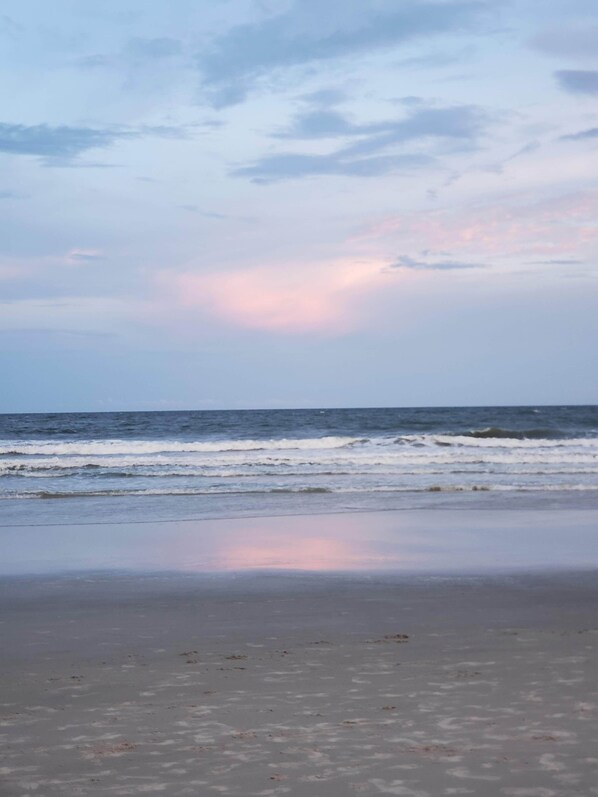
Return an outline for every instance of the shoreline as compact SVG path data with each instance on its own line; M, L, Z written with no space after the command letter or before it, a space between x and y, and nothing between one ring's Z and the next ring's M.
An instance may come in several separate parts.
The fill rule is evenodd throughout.
M598 511L598 489L585 491L479 491L462 491L426 490L419 492L367 493L377 503L373 506L334 506L328 510L315 502L337 502L341 493L312 493L308 501L316 503L312 511L306 511L304 494L290 492L284 496L300 496L303 502L301 508L295 507L288 510L268 505L260 511L236 510L206 511L194 516L161 517L154 519L135 519L124 516L105 519L98 517L87 522L76 519L59 520L52 522L31 518L26 522L0 522L0 529L9 527L110 525L115 524L181 523L200 522L208 520L233 520L302 517L310 517L314 515L344 515L393 512L494 511L546 511L555 512L572 510L587 511ZM62 502L70 504L73 500L88 503L89 499L84 497L54 498L36 498L0 499L14 507L13 501L22 504L44 502L53 507ZM116 501L125 503L131 500L138 502L150 501L157 496L133 496L109 496L97 500L109 502ZM398 503L380 507L381 497L396 494L402 498ZM216 503L221 496L211 495L208 502ZM425 499L420 503L408 501L414 497ZM269 500L275 495L279 498L281 494L266 494ZM186 500L188 496L169 496ZM245 499L247 495L239 492L238 497Z
M117 523L140 524L157 521L166 523L304 516L331 514L348 515L376 512L443 511L503 511L512 509L524 511L598 510L598 490L557 490L473 491L425 490L420 492L414 491L355 493L317 492L309 494L307 502L305 493L289 493L186 495L169 495L163 496L141 495L90 497L0 499L0 528L37 526L100 525ZM92 518L85 523L78 520L82 515ZM225 509L220 505L225 499ZM149 514L154 520L146 520Z

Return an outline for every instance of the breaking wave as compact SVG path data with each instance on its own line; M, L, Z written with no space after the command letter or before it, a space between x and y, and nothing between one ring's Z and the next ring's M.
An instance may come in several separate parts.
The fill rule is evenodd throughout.
M518 440L537 439L558 439L565 436L561 430L555 429L535 428L522 430L504 429L500 427L487 427L487 428L472 431L469 436L479 439L491 439L495 438L502 439L514 439Z
M230 439L209 441L145 440L129 440L77 441L56 443L43 440L33 440L20 443L10 442L0 443L0 456L70 456L132 454L146 455L170 453L215 453L270 450L318 450L335 449L358 444L364 439L345 436L326 436L321 438L277 439Z
M469 410L413 410L409 422L393 423L400 415L373 410L300 413L281 424L270 413L218 415L218 424L205 428L206 416L184 413L180 416L134 414L127 418L73 417L67 422L51 418L44 437L39 419L34 417L27 429L6 420L0 446L0 498L49 500L79 498L102 503L98 513L109 512L105 497L130 497L140 514L144 496L213 496L225 505L225 496L247 495L247 505L262 504L261 495L297 496L295 505L318 504L317 495L409 494L565 491L598 491L598 415L590 408Z
M40 499L45 500L87 498L164 496L252 495L283 494L326 494L337 493L341 494L380 493L456 493L479 492L539 492L598 491L598 484L559 483L550 485L484 484L436 484L428 486L412 487L391 486L347 487L336 489L324 487L271 487L260 489L195 489L191 488L171 489L103 490L43 491L26 491L0 494L0 500L17 499Z

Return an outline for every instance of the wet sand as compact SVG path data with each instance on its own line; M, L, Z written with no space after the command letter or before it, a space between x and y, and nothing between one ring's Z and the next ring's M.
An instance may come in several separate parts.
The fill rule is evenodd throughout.
M167 570L192 573L245 571L258 568L311 571L358 571L474 573L514 570L598 568L598 512L594 509L482 509L477 508L362 512L156 521L151 518L139 523L92 523L0 525L0 576L123 569L143 573Z
M51 795L276 795L338 797L349 795L560 797L598 795L596 729L598 675L596 667L598 586L596 570L526 574L443 577L355 574L253 573L218 575L82 573L63 576L10 576L0 580L2 649L0 794L4 797Z

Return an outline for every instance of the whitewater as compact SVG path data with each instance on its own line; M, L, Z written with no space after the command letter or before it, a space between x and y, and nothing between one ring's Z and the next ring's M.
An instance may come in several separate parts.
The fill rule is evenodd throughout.
M337 496L344 508L348 497L367 500L368 509L378 497L422 495L554 493L598 493L598 412L595 408L466 408L258 411L223 412L74 414L43 416L0 416L0 519L16 501L20 518L39 518L41 506L67 500L77 499L77 511L103 515L113 510L115 499L135 501L135 514L143 514L142 498L153 499L144 509L154 511L157 498L168 499L168 514L177 516L226 508L229 498L238 509L259 510L280 495L296 496L293 507L308 512L319 495Z

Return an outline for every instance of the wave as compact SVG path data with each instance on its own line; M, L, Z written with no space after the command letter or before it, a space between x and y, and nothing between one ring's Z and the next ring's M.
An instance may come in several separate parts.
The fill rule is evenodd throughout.
M536 428L521 430L506 429L491 426L480 430L471 431L468 436L478 439L491 439L495 438L502 439L515 439L519 440L536 439L558 439L565 437L565 433L560 430L541 428Z
M15 492L11 494L0 494L0 500L15 499L54 499L118 497L161 496L177 495L183 496L254 494L292 493L321 494L340 492L327 487L299 486L295 488L289 487L273 487L261 489L233 490L219 488L205 489L184 488L172 489L96 490L51 491L47 490Z
M140 462L176 456L186 459L194 454L205 456L210 454L227 457L234 454L251 455L257 452L290 452L295 457L297 452L313 452L323 456L328 452L348 453L353 451L359 454L374 449L385 449L389 452L398 447L404 450L437 447L510 448L583 448L598 449L598 437L564 437L558 433L543 429L511 430L494 426L464 434L448 433L444 434L432 433L410 435L373 437L329 436L309 438L231 439L200 441L157 440L108 440L54 441L35 440L17 441L0 441L0 459L29 457L56 458L56 464L77 458L100 458L88 465L101 465L103 457L123 457L138 458Z
M530 429L515 431L508 426L480 428L468 434L424 433L364 437L343 435L292 438L195 440L186 441L169 439L149 440L6 440L0 441L0 498L102 498L106 496L195 495L294 493L458 492L504 490L570 490L593 489L598 471L598 437L554 438L540 437L548 431L528 422Z
M482 458L470 455L451 458L447 456L407 457L395 460L373 458L363 461L359 460L332 462L295 462L293 468L285 463L239 464L232 468L223 468L221 463L210 466L178 467L173 463L168 467L134 466L122 467L108 463L103 467L80 469L76 467L30 467L0 466L0 477L25 479L32 478L61 479L85 479L91 482L98 479L121 478L160 479L219 479L250 478L256 479L304 477L309 476L314 478L337 477L353 478L365 476L371 477L421 475L437 472L467 473L478 472L491 475L501 472L516 474L556 475L561 472L594 474L598 473L597 455L583 454L564 457L535 456L519 457L513 454L495 454Z
M335 489L327 487L273 487L261 489L233 490L216 488L212 489L165 489L113 490L49 491L28 491L0 494L0 500L21 499L51 500L85 498L190 496L292 494L357 494L380 493L443 493L494 492L598 492L598 484L562 484L540 485L500 484L460 484L456 485L440 484L436 485L420 486L356 487Z
M70 456L132 454L146 455L176 453L216 453L269 450L310 450L335 449L357 445L367 439L344 436L325 436L316 438L248 439L231 439L207 441L187 441L165 440L158 441L140 440L109 440L73 441L57 443L40 440L32 440L20 443L10 441L0 444L0 456Z
M526 437L523 432L513 432L503 435L486 434L482 430L475 434L433 435L429 437L427 442L439 447L464 447L518 449L549 449L584 448L593 448L598 450L598 438L594 437L560 438L534 437Z
M453 438L450 445L435 437L425 446L417 445L344 447L324 449L268 450L177 453L139 454L115 454L111 456L100 454L40 455L4 457L0 460L0 475L24 477L37 474L94 478L110 473L134 473L141 476L195 475L200 476L226 472L231 474L252 473L257 477L279 474L286 476L297 470L323 475L344 474L348 475L366 470L377 471L386 468L398 470L413 467L497 465L528 466L598 466L598 440L582 438L559 443L547 441L545 445L535 441L475 440L471 446L461 438Z

